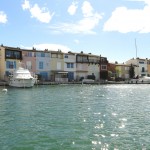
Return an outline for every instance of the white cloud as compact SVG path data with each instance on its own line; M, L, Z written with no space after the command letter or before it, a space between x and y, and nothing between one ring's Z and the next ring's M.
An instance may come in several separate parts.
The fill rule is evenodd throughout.
M7 15L2 11L0 11L0 23L6 23L7 21Z
M30 9L30 4L28 0L25 0L23 4L22 5L23 10Z
M63 52L67 52L72 50L68 47L64 45L58 44L35 44L31 47L26 47L22 45L21 46L22 48L27 49L32 49L33 47L37 49L35 50L43 50L47 49L51 51L56 51L61 50Z
M146 4L150 5L150 0L127 0L129 1L142 2L146 3Z
M93 16L93 8L89 2L88 1L84 1L83 5L82 6L82 12L84 16L85 17L89 17Z
M68 12L70 15L74 15L75 14L78 7L76 2L71 2L73 3L69 6L68 11Z
M120 7L116 8L112 14L112 15L107 21L104 25L104 31L117 31L123 33L134 32L145 33L149 33L150 31L150 20L149 16L150 12L150 2L147 0L143 0L147 5L142 9L129 9L125 7ZM138 1L143 1L141 0L135 0Z
M74 41L77 45L78 43L79 45L80 41L76 39Z
M101 17L99 14L97 14L93 17L89 18L84 18L76 23L75 24L65 23L61 23L60 25L52 26L49 28L62 32L64 32L76 34L80 33L85 34L95 34L95 32L93 30L98 24Z
M28 10L30 11L32 19L33 18L35 18L41 22L45 23L49 23L51 20L54 14L55 13L51 13L47 10L48 9L44 7L42 8L39 7L38 4L34 4L33 8L32 5L31 7L29 1L27 0L25 0L23 4L22 5L23 10L29 9Z
M98 24L100 20L101 18L102 20L102 15L101 15L98 13L94 12L94 10L90 3L86 1L83 4L81 10L82 8L83 17L82 19L74 23L62 23L58 25L54 26L51 26L50 28L60 32L64 32L76 34L78 33L89 34L95 34L94 29Z
M40 8L36 3L30 10L32 16L30 17L33 17L44 23L49 23L51 20L54 14L55 13L50 14L50 12L45 10L47 9L45 8L40 9Z

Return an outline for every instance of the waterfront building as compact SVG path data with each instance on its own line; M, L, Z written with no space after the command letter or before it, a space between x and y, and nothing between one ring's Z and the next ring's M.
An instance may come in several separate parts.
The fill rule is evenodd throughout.
M34 74L32 75L37 74L40 80L45 81L63 82L74 81L79 81L84 78L87 79L94 78L97 82L98 80L106 78L108 70L107 69L108 62L106 57L102 57L97 55L90 54L92 53L86 54L82 52L80 53L71 53L73 52L64 53L60 50L56 51L53 51L46 49L44 51L40 50L36 50L35 48L31 49L23 49L11 47L9 47L1 45L0 48L0 80L4 80L7 81L9 76L14 70L20 66L21 66L29 70L29 71Z
M100 63L99 61L100 65L100 72L99 70L100 74L100 80L107 80L108 78L108 61L106 57L102 57L100 54Z
M128 79L129 77L129 73L130 65L124 64L125 63L121 64L115 64L116 66L115 70L116 68L116 77L117 77L122 80Z
M68 75L67 77L68 72L64 71L64 54L65 53L61 52L61 50L57 50L59 51L50 51L51 55L50 63L51 73L51 81L60 82L68 82Z
M88 55L83 53L83 52L79 53L76 53L76 79L77 81L81 81L83 78L87 78L88 72L88 63L89 63L88 59Z
M147 62L147 75L150 76L150 59L148 59Z
M109 79L108 78L108 62L106 57L102 57L97 55L92 55L91 53L87 54L86 54L82 52L81 53L77 53L76 56L76 60L77 66L76 70L77 74L77 79L80 80L80 78L92 78L90 77L94 76L96 81L103 80Z
M134 65L135 69L134 68L135 73L135 77L138 76L147 76L148 74L148 69L147 71L148 65L147 66L148 62L147 64L148 59L147 58L145 59L137 58L135 59L133 58L129 60L126 62L126 64L131 65L131 64Z
M20 63L22 59L22 50L21 52L20 48L17 48L9 47L1 45L0 48L0 80L3 80L8 81L9 75L12 74L15 69L19 66L20 66Z
M50 80L50 70L51 72L50 63L50 52L48 50L40 51L38 50L35 52L36 56L36 73L40 78L40 80L45 81Z
M90 52L88 56L88 62L89 60L88 65L88 76L94 75L95 76L95 80L98 81L100 80L100 57L96 55L92 55Z
M116 74L116 64L114 63L108 63L107 67L108 73L108 80L115 80Z
M67 72L68 76L68 81L75 81L76 79L76 54L71 52L67 52L69 53L64 53L64 72Z
M28 69L31 73L38 75L38 78L43 81L51 80L50 79L50 52L47 50L42 51L38 50L37 51L34 47L32 50L28 50L22 49L22 54L23 58L22 62L24 66L24 68Z
M36 50L32 50L22 49L22 59L23 57L22 61L23 67L29 70L30 72L35 73L36 73Z
M97 69L96 70L95 68L95 60L93 59L91 59L95 56L91 57L93 56L91 54L87 54L83 53L83 51L80 52L82 53L76 53L76 77L77 81L79 81L83 79L83 78L86 79L88 78L88 76L95 76L95 78L96 77L97 81L99 78L99 74L98 77L95 75L95 71L94 73L95 69L96 71L97 72ZM96 72L96 74L97 75L97 73Z

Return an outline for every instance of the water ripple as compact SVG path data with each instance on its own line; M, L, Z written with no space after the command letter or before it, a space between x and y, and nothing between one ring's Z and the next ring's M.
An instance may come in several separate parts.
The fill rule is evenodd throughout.
M1 92L2 87L0 87L0 147L2 150L25 149L34 150L61 149L69 150L74 149L81 149L85 150L90 149L96 150L100 149L103 150L137 149L149 149L150 147L149 140L150 142L150 95L149 93L150 85L78 85L46 86L40 85L42 86L35 87L31 89L25 88L26 89L10 88L8 86L8 92L6 93Z

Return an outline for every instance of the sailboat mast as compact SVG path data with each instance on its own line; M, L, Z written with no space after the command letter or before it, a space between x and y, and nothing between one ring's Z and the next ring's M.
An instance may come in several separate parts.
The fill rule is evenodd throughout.
M135 43L136 55L136 75L139 76L139 72L138 69L139 71L138 66L137 53L137 48L136 37L135 39Z
M137 57L137 45L136 40L135 38L135 42L136 54L136 59Z

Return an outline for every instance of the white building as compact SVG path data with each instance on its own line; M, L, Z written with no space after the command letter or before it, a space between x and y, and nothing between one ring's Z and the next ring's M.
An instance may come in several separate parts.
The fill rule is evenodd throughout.
M130 65L131 65L131 64L135 66L135 70L134 68L135 72L135 76L147 76L148 74L148 68L147 70L148 66L147 64L148 62L147 58L145 59L137 58L135 59L133 58L129 60L125 63Z

